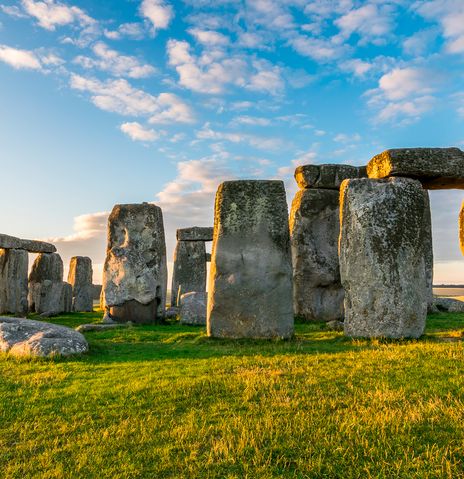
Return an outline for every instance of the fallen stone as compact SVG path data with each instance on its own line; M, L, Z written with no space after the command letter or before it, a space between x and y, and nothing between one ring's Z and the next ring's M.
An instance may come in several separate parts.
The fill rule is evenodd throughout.
M373 157L367 165L367 173L370 178L384 178L397 176L413 178L419 180L424 188L431 189L448 189L453 188L464 189L464 152L457 148L406 148L402 149L389 149L380 154Z
M207 331L209 336L235 338L288 338L293 335L294 325L292 298L292 272L287 204L283 181L253 181L228 181L221 184L216 195L213 249L209 285Z
M297 192L293 201L290 216L290 230L293 270L293 297L294 311L296 315L308 321L324 321L339 320L343 318L343 307L344 293L340 280L338 249L339 225L339 193L333 190L323 189L305 189Z
M206 290L206 280L207 274L205 245L205 241L178 241L175 249L172 278L171 295L171 306L177 306L177 298L180 286L182 294L194 291L200 292Z
M0 234L0 248L7 249L16 249L25 250L32 253L52 253L56 252L56 247L52 244L36 240L32 240L22 239L4 234Z
M433 304L438 312L460 312L460 313L464 312L464 302L462 301L451 298L435 297L433 300Z
M312 188L319 188L339 190L341 184L343 180L353 178L362 178L367 176L365 166L359 167L342 164L329 164L315 165L311 164L309 165L303 165L296 168L294 176L299 188L303 189Z
M116 205L109 216L107 253L103 273L103 290L102 295L105 307L112 319L118 322L152 323L163 320L166 302L167 276L166 247L162 212L160 208L152 203Z
M203 292L190 292L182 295L181 300L181 305L179 314L180 318L180 324L191 325L206 325L207 296L206 292L202 291Z
M178 241L213 241L213 227L192 227L190 228L177 229L176 236Z
M26 317L28 310L28 254L26 251L17 249L0 249L0 314L14 314L21 317Z
M406 178L393 178L386 180L358 179L344 181L340 194L341 202L340 265L341 281L345 291L345 314L344 329L346 335L354 337L385 337L396 338L421 336L424 332L428 298L426 255L427 196L418 181Z
M76 354L80 354L88 351L88 344L83 335L70 328L39 321L24 319L5 317L0 317L0 351L16 356L44 357L63 356L68 356Z
M72 311L79 312L91 312L93 309L93 295L92 278L93 274L92 267L92 262L89 257L75 256L70 259L70 266L68 276L68 283L70 283L72 287Z
M82 324L75 328L76 331L81 332L102 331L116 329L120 329L132 327L133 323L130 322L126 323L103 324L96 323Z

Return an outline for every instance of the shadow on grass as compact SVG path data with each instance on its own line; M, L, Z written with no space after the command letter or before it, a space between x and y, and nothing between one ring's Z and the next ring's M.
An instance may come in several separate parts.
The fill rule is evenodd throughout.
M129 328L85 333L90 346L90 352L80 357L66 358L57 358L52 361L77 361L92 364L99 364L121 362L220 358L237 357L262 356L332 354L371 349L393 345L407 345L412 343L444 341L447 337L460 338L464 327L464 313L442 313L429 316L427 323L427 333L420 340L356 339L347 338L340 332L329 331L325 322L295 323L295 336L288 340L236 340L207 338L203 327L193 326L181 326L175 320L162 325L137 325ZM75 328L79 324L98 322L101 318L101 311L97 310L91 313L73 313L45 319L46 321ZM31 315L31 319L40 319L35 315Z

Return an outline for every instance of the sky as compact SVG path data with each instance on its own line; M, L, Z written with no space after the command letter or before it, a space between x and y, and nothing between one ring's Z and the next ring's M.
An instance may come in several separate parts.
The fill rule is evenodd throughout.
M189 0L11 1L0 2L0 163L3 175L0 191L0 232L27 238L53 240L66 265L72 255L89 255L94 262L94 281L100 283L105 252L107 216L115 203L154 202L163 209L169 260L174 252L176 227L212 226L214 197L218 184L224 180L246 178L285 180L289 205L297 189L292 172L300 164L345 163L361 166L386 148L464 146L464 0ZM431 191L436 283L464 283L464 261L458 246L458 212L464 196L463 191Z

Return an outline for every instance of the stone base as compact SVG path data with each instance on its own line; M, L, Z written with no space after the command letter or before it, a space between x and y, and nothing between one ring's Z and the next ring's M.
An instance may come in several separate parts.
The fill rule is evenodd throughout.
M145 305L135 300L130 300L121 305L109 306L108 308L111 319L119 323L126 323L130 321L139 324L152 324L161 322L163 320L157 317L157 302L153 301Z
M294 300L295 314L305 321L343 321L344 315L344 291L341 285L331 285L326 287L318 287L308 288L304 293L295 288L295 296Z

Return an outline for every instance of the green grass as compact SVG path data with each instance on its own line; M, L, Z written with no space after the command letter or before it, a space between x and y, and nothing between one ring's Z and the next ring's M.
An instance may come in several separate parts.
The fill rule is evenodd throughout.
M175 325L134 327L130 329L87 333L91 352L79 358L44 360L19 360L0 354L0 478L278 478L464 478L464 383L463 314L441 314L429 316L426 336L419 341L375 341L346 339L341 333L326 331L324 324L297 324L294 341L231 341L207 339L201 328ZM62 316L49 321L72 326L100 319L100 312Z

